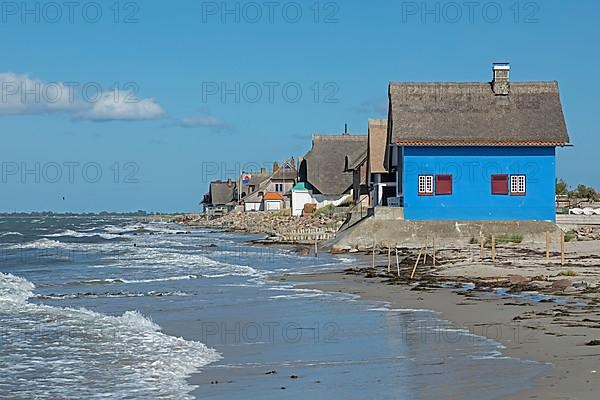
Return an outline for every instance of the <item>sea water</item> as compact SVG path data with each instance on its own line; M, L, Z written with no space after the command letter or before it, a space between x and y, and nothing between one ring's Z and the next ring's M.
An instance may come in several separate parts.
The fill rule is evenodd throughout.
M359 399L469 398L492 399L526 388L546 368L538 364L503 356L499 344L456 329L428 310L393 310L383 304L361 301L352 295L298 288L290 283L270 279L276 275L342 268L352 260L328 256L299 256L294 250L248 245L251 236L169 225L124 217L73 216L65 217L0 218L0 399L77 399L197 399L300 398Z

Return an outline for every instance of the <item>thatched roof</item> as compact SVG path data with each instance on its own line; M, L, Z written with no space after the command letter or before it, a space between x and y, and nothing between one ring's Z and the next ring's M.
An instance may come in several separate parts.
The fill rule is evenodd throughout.
M235 197L236 183L232 182L215 181L210 183L209 199L210 205L217 206L221 205L225 205L234 201Z
M250 191L250 186L252 186L256 192L271 175L270 173L250 173L250 181L246 184L242 183L242 194L248 195L253 192Z
M296 169L293 165L291 161L287 161L282 164L277 171L275 171L271 177L272 180L296 180L298 173Z
M369 119L368 124L368 138L369 166L369 173L386 173L387 171L385 164L385 158L387 142L387 127L388 123L387 119Z
M367 148L364 148L361 152L351 155L347 155L345 158L345 171L351 171L358 170L367 160Z
M352 186L353 181L352 172L346 172L346 156L350 160L360 160L361 155L366 154L367 142L367 135L314 135L313 140L312 148L306 155L303 161L306 167L306 179L312 186L322 194L327 195L336 195L346 193Z
M298 174L293 159L285 161L275 172L264 174L252 174L249 184L243 186L246 195L243 199L244 202L249 203L257 203L261 202L263 197L261 193L265 192L268 186L271 181L280 181L291 180L296 181ZM254 186L254 191L250 192L249 186Z
M389 137L393 143L409 145L562 145L570 142L561 104L557 82L511 82L509 95L497 95L493 92L491 83L458 83L454 82L442 83L389 83L390 116Z
M257 190L243 198L243 202L246 203L261 203L262 201L262 194L264 194L264 192L260 190Z

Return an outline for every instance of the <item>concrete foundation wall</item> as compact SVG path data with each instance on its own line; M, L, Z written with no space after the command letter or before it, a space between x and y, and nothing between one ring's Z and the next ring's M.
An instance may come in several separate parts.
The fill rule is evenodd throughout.
M559 227L551 222L535 221L409 221L385 219L370 217L338 234L336 238L328 244L333 247L347 249L364 247L368 248L372 246L374 239L377 247L386 247L391 246L395 243L399 245L419 247L426 243L431 243L433 237L439 245L458 244L468 244L474 240L479 241L480 233L486 236L495 235L517 235L522 236L523 242L545 241L546 232L555 235L559 234Z
M404 208L400 207L374 207L374 218L377 219L400 220L404 220Z

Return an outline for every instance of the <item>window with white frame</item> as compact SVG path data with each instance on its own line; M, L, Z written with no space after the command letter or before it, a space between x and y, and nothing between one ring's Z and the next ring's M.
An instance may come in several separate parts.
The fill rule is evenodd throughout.
M432 175L419 175L418 178L418 194L421 195L432 195L433 193L433 186L434 176Z
M524 175L511 175L510 178L510 187L511 195L525 195L526 191L526 176Z

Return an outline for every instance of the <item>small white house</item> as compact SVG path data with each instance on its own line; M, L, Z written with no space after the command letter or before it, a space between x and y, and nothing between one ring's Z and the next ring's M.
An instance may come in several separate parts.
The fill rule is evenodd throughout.
M262 192L256 192L244 198L244 211L247 212L258 211L262 211Z
M264 208L265 211L277 211L282 209L284 200L283 196L279 193L266 193L263 198Z
M292 216L302 216L303 210L305 204L310 204L314 203L311 193L309 189L310 185L301 181L292 188Z
M346 202L351 201L352 197L352 190L350 190L350 194L329 195L317 194L313 193L312 187L309 183L301 182L292 187L292 216L302 216L305 203L306 204L315 204L317 209L330 205L338 206Z

